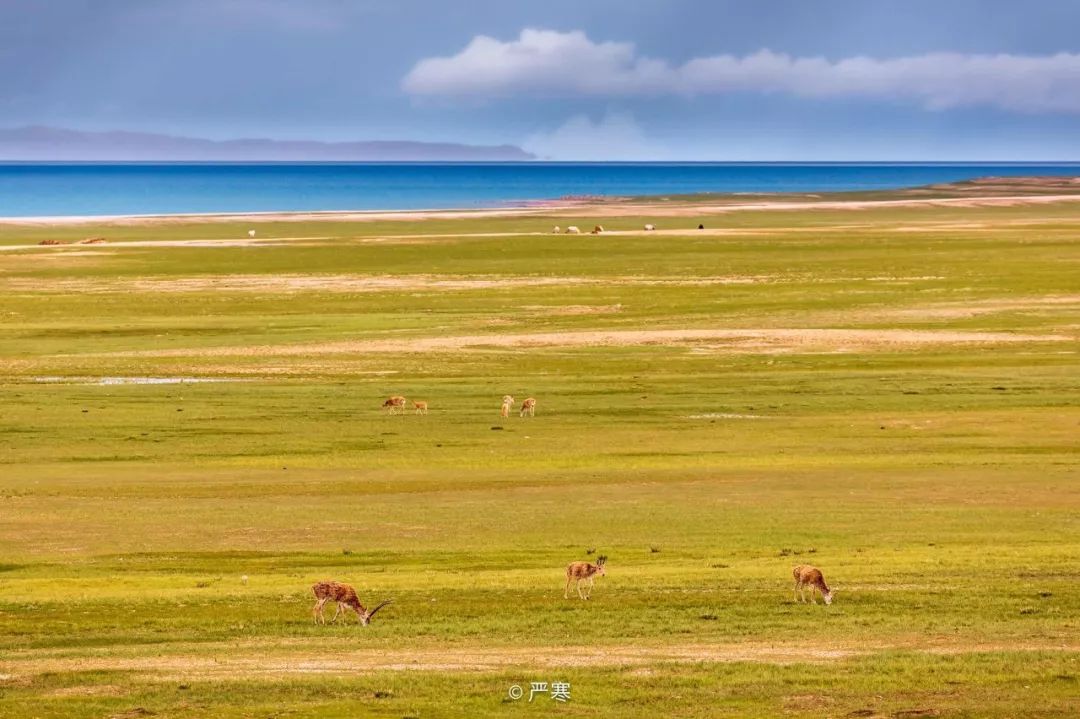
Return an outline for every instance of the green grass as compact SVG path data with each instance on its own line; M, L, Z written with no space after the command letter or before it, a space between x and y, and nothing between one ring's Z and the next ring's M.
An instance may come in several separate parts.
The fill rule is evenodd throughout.
M557 712L571 716L1073 716L1079 710L1080 534L1077 248L1080 208L1069 202L1042 206L745 212L658 221L685 234L550 236L550 225L594 222L561 214L486 219L258 224L260 237L327 237L254 247L125 246L128 242L242 237L245 223L29 227L0 224L2 246L106 235L106 245L0 251L0 715L58 717L135 716L137 707L166 716L503 716ZM686 328L908 330L1024 334L1023 342L858 343L720 340L587 346L575 343L421 351L407 343L432 337ZM353 582L365 603L396 598L368 628L311 624L309 585L324 577ZM594 549L611 559L589 602L562 599L564 565ZM793 604L789 568L798 562L819 565L837 592L831 607ZM570 681L571 703L509 701L507 689L534 681ZM378 405L397 392L432 403L430 416L387 417ZM505 393L540 400L534 420L497 416ZM181 384L99 384L109 377L187 377L219 381ZM608 229L636 229L651 217L604 218ZM690 229L701 221L743 233L701 236ZM403 347L371 351L350 343L392 338ZM397 278L392 289L364 284Z

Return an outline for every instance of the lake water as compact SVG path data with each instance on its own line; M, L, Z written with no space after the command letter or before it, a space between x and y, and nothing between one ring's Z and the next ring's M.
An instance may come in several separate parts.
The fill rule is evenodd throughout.
M1080 163L941 164L839 163L784 164L766 163L529 163L309 163L222 164L154 163L0 164L0 217L27 216L458 208L494 207L523 202L586 195L658 195L706 192L817 192L897 188L989 176L1080 175Z

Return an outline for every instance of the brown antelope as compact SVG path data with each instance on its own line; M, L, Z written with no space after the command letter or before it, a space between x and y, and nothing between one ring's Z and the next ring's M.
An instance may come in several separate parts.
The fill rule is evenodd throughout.
M600 234L604 232L604 230L603 226L599 225L595 225L591 233L592 234Z
M388 414L393 414L395 409L398 409L403 415L406 402L406 398L402 396L391 396L384 402L382 406L388 409Z
M503 397L501 409L501 417L506 418L509 416L509 412L515 402L513 396L507 395Z
M324 606L327 601L332 600L336 602L336 611L330 623L336 623L343 606L353 610L357 614L358 620L361 625L367 626L375 613L392 602L389 598L368 611L361 605L355 590L352 586L334 581L317 582L312 586L312 590L317 600L312 612L316 624L326 624L324 613Z
M414 401L413 403L415 410L415 414L424 415L428 414L428 403L425 401Z
M795 601L805 601L804 591L806 587L810 587L810 602L816 604L815 591L819 591L822 595L826 605L831 605L833 598L833 593L826 583L821 572L818 568L808 565L798 565L793 568L793 575L795 582L795 587L794 591Z
M564 591L564 599L569 598L568 593L571 582L576 582L577 593L582 600L588 600L592 590L595 576L606 576L606 556L599 556L595 565L584 561L572 562L566 569L567 582ZM587 583L588 591L583 594L581 585L583 581Z
M527 415L531 417L535 415L536 399L531 397L523 401L519 415L519 417L524 417Z

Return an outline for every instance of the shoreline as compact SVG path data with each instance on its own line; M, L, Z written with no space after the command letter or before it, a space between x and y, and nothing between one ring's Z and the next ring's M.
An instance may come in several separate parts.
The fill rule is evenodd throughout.
M859 209L867 207L897 207L927 205L982 206L1027 205L1080 200L1080 177L1074 176L1036 177L1032 176L988 177L955 183L913 186L888 190L770 192L737 192L634 196L567 196L559 198L512 201L489 207L452 208L338 210L289 210L188 213L154 213L91 215L0 216L0 226L47 226L176 224L207 222L237 222L400 221L434 219L465 219L541 215L555 212L576 210L609 217L615 208L621 215L636 211L649 212L661 217L685 215L689 212L701 214L746 211L821 209Z

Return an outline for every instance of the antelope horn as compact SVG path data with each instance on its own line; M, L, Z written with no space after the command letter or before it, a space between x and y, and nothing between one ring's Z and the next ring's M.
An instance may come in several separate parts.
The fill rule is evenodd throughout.
M369 611L366 615L369 621L373 615L383 607L393 602L393 599L388 599L379 604Z

